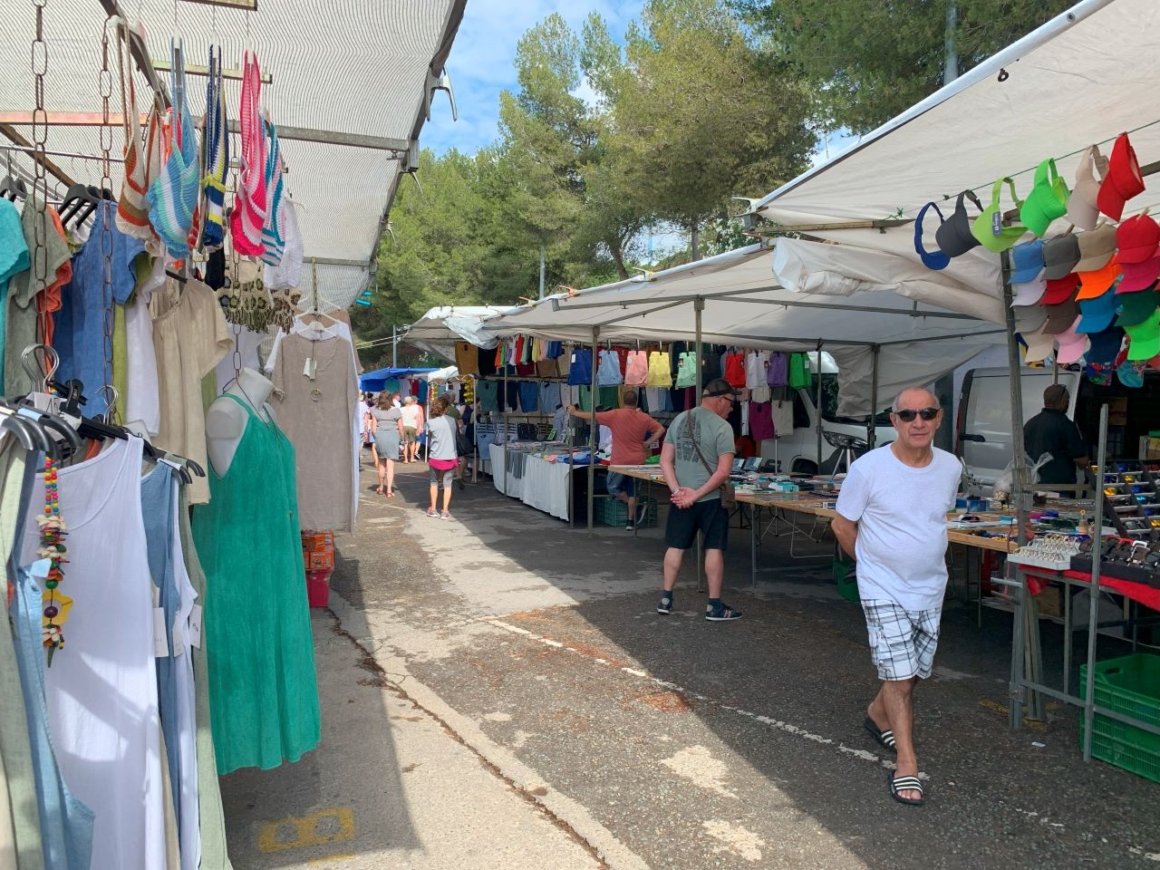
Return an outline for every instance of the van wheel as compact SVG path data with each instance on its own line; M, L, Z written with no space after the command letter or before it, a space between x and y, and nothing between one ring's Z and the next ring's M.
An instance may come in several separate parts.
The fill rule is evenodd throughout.
M792 473L799 473L813 475L817 475L817 464L811 461L798 459L794 461L791 469Z

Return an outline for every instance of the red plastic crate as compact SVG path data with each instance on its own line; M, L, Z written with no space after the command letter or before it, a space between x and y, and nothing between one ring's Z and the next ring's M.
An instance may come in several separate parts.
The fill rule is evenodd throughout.
M329 590L329 581L331 574L331 570L322 570L320 571L307 571L306 577L309 607L314 608L323 608L328 606Z

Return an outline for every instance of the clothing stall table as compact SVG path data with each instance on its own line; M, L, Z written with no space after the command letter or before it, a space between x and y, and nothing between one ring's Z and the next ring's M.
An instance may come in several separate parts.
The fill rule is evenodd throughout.
M550 462L537 453L516 449L510 444L505 452L504 444L488 444L494 487L501 493L520 500L529 506L562 520L570 520L572 487L569 479L574 470L587 471L587 465L574 465L564 459L556 462ZM556 452L567 455L568 449L561 446Z

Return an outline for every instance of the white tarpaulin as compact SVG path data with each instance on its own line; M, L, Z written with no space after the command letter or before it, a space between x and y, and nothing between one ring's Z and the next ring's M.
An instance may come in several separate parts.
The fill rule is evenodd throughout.
M496 342L495 335L482 331L481 326L485 320L514 309L507 306L440 306L428 310L421 318L409 327L400 340L449 360L455 360L454 344L459 341L466 341L485 349L494 349Z
M1160 4L1152 0L1085 0L864 138L860 144L769 194L756 208L768 224L790 228L826 223L915 219L924 204L935 200L948 218L958 192L971 188L987 205L994 180L1010 175L1021 198L1030 192L1035 168L1044 158L1053 157L1061 175L1072 187L1080 153L1097 142L1106 157L1116 136L1127 130L1142 165L1160 158L1160 106L1154 96L1160 61L1155 42L1160 27ZM913 244L913 224L885 229L809 229L809 234L891 252L911 264L920 263ZM1000 257L977 247L947 269L984 296L995 291ZM1129 202L1125 216L1160 204L1160 195L1150 190ZM927 215L924 237L928 251L937 251L933 234L938 222L933 211ZM1053 235L1066 231L1067 221L1061 217L1048 231ZM823 255L838 263L844 260L843 248ZM1002 208L1013 208L1005 191ZM946 299L942 304L962 310Z
M418 378L430 382L441 382L453 380L459 376L458 368L454 366L451 366L435 370L417 375Z

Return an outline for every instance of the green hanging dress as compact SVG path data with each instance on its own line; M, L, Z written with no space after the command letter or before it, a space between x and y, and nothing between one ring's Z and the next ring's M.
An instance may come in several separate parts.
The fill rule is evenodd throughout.
M275 768L285 761L296 762L320 740L320 713L297 507L294 448L276 424L263 421L242 399L225 394L247 410L247 424L227 473L220 478L209 463L210 502L193 508L193 537L206 578L202 632L207 653L211 720L218 770L222 775L243 767Z

